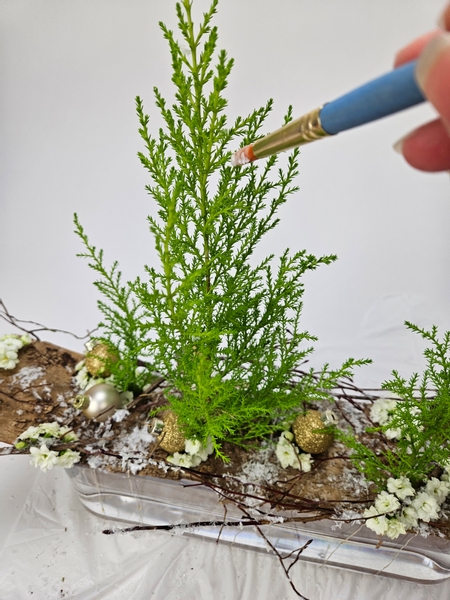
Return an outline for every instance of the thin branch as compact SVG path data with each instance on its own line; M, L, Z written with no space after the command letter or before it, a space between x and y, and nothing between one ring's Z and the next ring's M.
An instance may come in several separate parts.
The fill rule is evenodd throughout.
M7 322L18 329L33 336L36 341L41 341L36 332L46 331L54 333L61 333L70 335L78 340L82 340L90 337L98 328L89 331L83 336L76 335L72 332L65 330L54 328L50 328L38 322L20 319L11 314L6 307L2 299L0 299L0 317ZM26 324L35 325L38 327L34 329L28 329L18 324Z
M267 544L277 557L281 566L290 585L296 595L303 600L308 600L305 596L301 594L294 584L289 573L290 567L286 568L284 561L286 557L283 557L275 546L264 533L258 523L254 525L254 526L262 538ZM294 562L298 561L298 556L311 544L313 540L309 539L297 552L297 558ZM250 518L250 516L245 509L242 513L246 514L247 518Z

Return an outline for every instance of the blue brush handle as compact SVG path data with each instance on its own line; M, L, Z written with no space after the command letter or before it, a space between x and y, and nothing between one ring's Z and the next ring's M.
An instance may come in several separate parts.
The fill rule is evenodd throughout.
M405 109L424 101L425 99L417 84L414 73L417 61L412 61L364 85L325 105L320 112L320 117L323 129L331 135L372 121Z

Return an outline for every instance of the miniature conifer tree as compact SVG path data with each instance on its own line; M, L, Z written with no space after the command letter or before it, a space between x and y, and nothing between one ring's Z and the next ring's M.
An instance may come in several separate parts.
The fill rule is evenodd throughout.
M218 31L211 23L219 1L214 0L197 29L192 21L192 0L183 0L176 5L181 44L164 24L159 24L170 47L175 100L171 107L155 87L154 95L165 125L154 138L151 134L142 101L138 96L136 104L145 151L138 156L152 178L147 190L158 206L158 218L149 218L160 268L146 267L148 279L139 278L118 293L117 310L101 308L113 325L105 334L139 336L126 346L149 357L152 365L168 379L167 398L187 438L212 441L217 454L222 455L221 444L224 440L242 443L246 440L268 436L280 427L280 422L300 410L301 403L324 397L339 377L348 376L353 366L362 362L350 359L338 370L329 372L325 366L318 380L307 375L301 380L293 379L293 370L309 355L314 337L300 329L303 289L301 278L305 272L336 260L334 255L317 258L303 250L291 253L287 249L277 261L272 254L257 264L253 257L257 245L278 223L277 211L297 189L294 181L297 174L298 149L289 156L285 168L278 168L276 156L261 165L253 164L240 170L230 166L230 152L240 140L244 145L259 138L263 124L272 107L272 101L244 118L238 117L230 126L226 113L227 101L224 94L233 63L224 50L217 52ZM104 278L108 272L102 267L102 256L94 255L81 226L76 224L91 256L97 256L93 266ZM289 108L284 122L292 119ZM114 303L114 292L106 296Z
M103 250L98 250L95 246L91 245L76 214L74 214L75 233L81 238L86 250L78 255L89 260L89 266L98 274L99 278L94 284L105 299L98 301L98 307L103 315L103 321L99 323L99 329L102 335L96 337L97 342L105 343L110 349L113 360L105 360L105 369L113 375L115 384L118 389L138 393L153 379L151 365L142 366L139 359L147 345L147 340L143 334L141 325L142 311L129 284L122 285L122 274L119 270L117 260L109 270L104 264Z
M342 432L338 436L353 450L352 460L369 481L373 481L379 489L385 489L388 478L408 478L415 489L433 476L439 475L442 469L450 469L450 332L445 332L443 338L439 340L437 327L433 326L429 332L407 321L406 326L430 344L424 351L426 366L421 376L414 372L408 380L394 370L390 379L383 383L383 388L394 394L395 400L387 422L381 426L369 428L369 432L380 432L388 436L392 432L395 442L373 449L352 436Z

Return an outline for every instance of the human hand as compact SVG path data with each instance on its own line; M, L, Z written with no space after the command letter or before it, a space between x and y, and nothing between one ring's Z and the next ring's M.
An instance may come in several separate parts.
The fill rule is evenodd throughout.
M419 86L441 117L418 128L397 142L394 147L406 160L410 165L419 170L431 172L450 170L450 32L450 4L442 14L442 29L431 32L417 39L398 52L395 58L395 68L418 57L416 75Z

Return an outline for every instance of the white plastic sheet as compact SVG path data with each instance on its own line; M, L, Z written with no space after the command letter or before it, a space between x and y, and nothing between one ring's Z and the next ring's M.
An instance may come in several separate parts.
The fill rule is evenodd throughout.
M0 465L3 482L8 481L7 493L3 496L1 506L4 537L0 565L0 600L59 600L66 598L77 600L214 600L292 600L296 598L275 557L242 549L163 532L144 532L106 536L101 532L112 523L93 516L82 507L64 471L56 470L43 474L24 464L24 458L2 458ZM449 600L450 584L423 585L298 562L294 569L294 583L309 600L378 600L385 598L400 600ZM14 513L18 502L23 502L15 519Z

